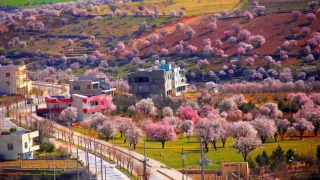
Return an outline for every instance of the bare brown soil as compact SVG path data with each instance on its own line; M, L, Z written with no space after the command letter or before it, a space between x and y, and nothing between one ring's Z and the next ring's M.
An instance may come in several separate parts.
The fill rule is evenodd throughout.
M194 23L186 24L184 27L190 26L197 32L193 38L189 38L184 35L184 30L178 31L178 32L171 30L170 34L158 40L165 42L164 46L159 46L155 44L144 47L139 50L141 55L151 50L155 50L159 52L161 48L165 48L169 49L170 53L173 53L173 47L181 41L184 41L191 45L198 47L198 51L202 51L204 47L203 43L203 39L210 38L213 43L215 39L220 39L225 43L222 47L226 54L230 56L232 55L236 55L237 45L229 45L224 37L224 30L231 30L231 25L238 22L242 25L242 29L246 29L250 31L252 35L263 35L267 42L262 46L248 52L248 54L277 55L278 53L278 47L287 40L294 39L298 40L298 45L292 48L288 53L290 55L298 55L305 46L307 41L311 35L304 37L299 33L302 27L306 26L310 28L311 32L316 31L320 28L319 24L320 20L317 20L309 24L305 19L304 15L300 16L297 21L293 21L290 13L284 13L280 14L272 14L256 18L250 21L249 21L242 17L233 19L219 20L217 21L218 29L212 32L207 27L209 20L201 20L197 19L198 24ZM239 39L235 32L232 34ZM244 43L249 43L246 39ZM241 43L241 40L237 41Z

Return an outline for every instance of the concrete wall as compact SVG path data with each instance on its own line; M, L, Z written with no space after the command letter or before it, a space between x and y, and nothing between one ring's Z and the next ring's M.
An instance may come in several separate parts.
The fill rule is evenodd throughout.
M165 96L167 96L167 91L171 90L172 86L171 77L171 73L170 71L160 70L146 70L144 71L139 71L132 73L131 72L128 76L129 80L129 84L131 88L131 93L138 95L144 96L145 97L149 96L153 94L161 94ZM145 78L148 80L145 82L140 82L139 83L138 78Z
M236 176L232 176L231 174L236 175L237 178L238 176L238 170L240 167L240 174L241 179L245 180L248 179L249 172L248 163L246 162L232 162L230 163L221 163L222 180L223 179L238 179L234 177Z
M76 121L82 121L84 118L85 117L83 112L84 104L83 102L83 98L86 98L86 96L84 96L77 94L73 94L72 97L72 103L71 105L77 109L77 117Z
M36 132L32 132L23 134L5 135L1 135L0 138L0 153L4 159L5 160L15 160L19 158L17 157L24 159L33 159L33 152L31 151L37 150L39 149L39 145L35 146L33 144L33 138L38 137L39 135L38 131L34 131ZM13 144L13 150L8 150L8 144ZM25 147L25 142L27 145L27 147Z
M15 94L16 92L16 76L15 78L16 71L16 67L14 66L5 66L0 68L0 93L3 94L10 94L8 93ZM10 77L6 77L6 73L10 73ZM7 82L10 82L10 86L7 85Z
M72 94L90 95L97 95L102 94L102 89L98 88L99 89L93 89L93 85L91 80L81 80L77 81L70 81L69 84L69 93ZM75 86L81 87L80 88L80 90L75 90ZM89 86L90 88L87 87Z

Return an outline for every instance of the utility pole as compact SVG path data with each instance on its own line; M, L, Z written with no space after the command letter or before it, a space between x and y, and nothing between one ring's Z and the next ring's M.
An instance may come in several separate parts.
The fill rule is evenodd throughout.
M53 155L54 165L54 180L56 180L55 171L56 166L55 163L55 157Z
M79 180L79 167L78 160L79 162L78 150L78 146L77 148L77 180Z
M102 144L100 147L100 156L101 164L100 162L101 169L100 173L101 175L101 179L104 180L103 176L104 178L103 173L103 161L102 148Z
M5 122L4 117L4 104L2 100L2 121L1 126L2 124L2 130L6 129L5 128L4 120Z
M104 166L105 168L105 177L104 175L105 179L108 179L106 177L106 173L107 169L106 171L106 165Z
M146 143L144 140L144 157L143 164L144 162L143 167L143 177L144 175L143 179L145 180L149 179L147 177L147 172L146 167L147 169L146 165L147 167L146 161L147 163L146 154Z
M88 172L89 180L90 178L90 170L89 163L89 159L87 151L87 147L86 142L85 131L84 133L84 137L85 151L85 159L87 164Z
M238 171L238 178L236 179L241 180L240 175L241 177L240 168L240 164L237 165Z
M95 163L95 173L97 177L97 165L96 156L97 158L96 153L96 147L97 149L95 139L94 137L94 149Z
M182 147L182 171L184 168L184 164L185 158L184 154L184 150ZM184 175L182 172L182 180L184 180Z
M186 180L188 180L188 171L186 159L186 151L184 151L184 155L185 159L184 164L185 162L185 168Z
M201 136L199 136L200 138L200 146L201 160L201 180L204 180L204 162L203 159L204 161L203 156L203 150Z

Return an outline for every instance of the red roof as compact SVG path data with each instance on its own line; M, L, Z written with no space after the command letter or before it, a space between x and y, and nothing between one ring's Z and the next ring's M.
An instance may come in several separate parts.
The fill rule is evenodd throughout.
M72 99L70 98L49 98L45 97L46 104L47 103L71 103L72 101Z

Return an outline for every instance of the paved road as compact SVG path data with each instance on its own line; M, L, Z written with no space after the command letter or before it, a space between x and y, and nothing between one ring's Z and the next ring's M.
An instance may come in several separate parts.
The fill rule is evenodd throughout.
M147 162L148 168L150 168L151 180L165 180L178 179L182 179L182 174L178 171L174 169L168 168L164 168L167 166L162 163L158 161L152 160L154 159L149 159ZM62 131L67 132L69 132L67 128L56 123L55 123L53 128L57 129L53 135L53 136L57 137L59 136L57 130L59 130L60 135L60 139L61 137ZM134 163L137 164L141 164L140 160L144 159L144 156L138 153L131 151L130 153L131 155L134 159ZM77 140L79 136L80 141L84 141L80 139L84 136L83 135L77 132L73 132L73 136L74 144L82 145L77 141ZM105 147L113 147L113 145L112 144L102 140L96 139L96 143ZM123 154L127 155L129 154L129 150L121 147L115 146L114 148L118 151L123 153ZM38 117L35 113L35 107L33 107L32 112L32 117L35 118L40 121L44 119L40 117ZM91 141L87 143L92 145L90 146L94 148L94 144L93 139L95 138L91 138ZM38 108L46 107L46 105L44 104L39 104ZM22 119L23 123L25 123L23 117ZM106 152L102 153L107 156ZM22 108L21 112L25 111ZM68 137L66 140L68 141ZM191 178L187 178L189 179L191 180ZM54 88L56 88L55 85Z
M90 153L89 154L89 164L90 170L94 175L96 171L95 167L97 166L97 179L102 179L101 174L102 173L104 174L102 175L104 180L130 180L130 178L129 178L116 168L116 164L112 164L104 160L102 160L102 164L103 172L101 172L101 161L100 157L97 156L95 162L95 158L94 154ZM78 155L80 160L86 163L85 153L83 150L79 149L78 150ZM66 147L64 146L68 146L68 145L59 141L54 140L50 140L57 146L55 147L61 146ZM76 158L76 151L77 151L76 147L72 146L72 151ZM96 166L95 164L96 161Z
M23 128L10 121L10 119L8 118L4 118L4 125L5 129L9 129L13 127L14 127L18 130L16 131L25 131L27 130Z

